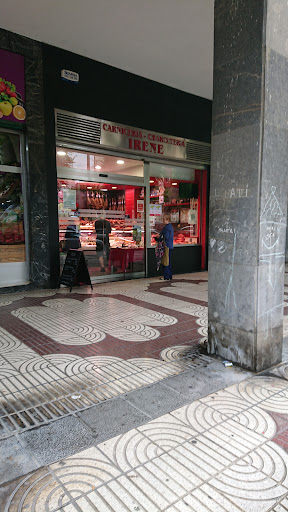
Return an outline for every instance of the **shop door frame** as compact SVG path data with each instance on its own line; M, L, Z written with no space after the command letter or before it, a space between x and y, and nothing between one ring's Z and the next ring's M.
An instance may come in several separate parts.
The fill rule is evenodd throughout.
M98 183L127 186L142 187L144 188L145 207L144 224L145 234L144 241L145 245L144 250L144 277L148 276L148 269L147 246L148 239L147 234L147 229L149 218L147 207L147 199L149 202L147 182L149 186L149 164L142 158L132 158L131 154L127 155L111 152L96 151L91 148L86 148L70 144L65 145L61 144L63 148L68 149L85 151L86 150L93 153L101 154L135 160L135 159L143 163L143 178L138 178L134 176L130 177L126 175L114 174L116 175L111 174L106 176L99 176L100 173L83 169L75 169L57 166L57 179L74 180L94 183ZM59 217L58 219L58 240L59 238ZM60 147L60 144L55 144ZM98 281L101 281L100 276Z

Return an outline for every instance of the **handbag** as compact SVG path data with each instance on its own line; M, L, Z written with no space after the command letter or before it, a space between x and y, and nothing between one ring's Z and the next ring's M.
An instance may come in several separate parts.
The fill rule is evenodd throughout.
M169 248L165 246L165 248L163 256L161 262L163 266L169 266Z
M157 267L157 271L158 271L162 262L162 259L164 255L165 251L165 244L164 237L163 235L159 235L156 239L157 244L155 248L156 263Z

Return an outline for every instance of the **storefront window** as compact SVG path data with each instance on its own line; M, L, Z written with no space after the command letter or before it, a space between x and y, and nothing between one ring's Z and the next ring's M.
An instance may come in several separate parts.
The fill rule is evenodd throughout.
M63 266L68 249L83 249L91 276L99 276L125 273L137 273L145 271L145 196L143 187L71 180L58 179L59 242L60 250L60 259Z
M21 178L21 173L0 172L0 263L25 262L25 242L24 229L23 206L23 200Z
M150 210L149 214L151 237L151 246L156 244L155 239L163 227L163 214L168 213L174 229L174 245L200 244L200 210L201 171L170 166L164 166L157 164L150 164Z
M13 134L6 132L0 132L0 165L19 167L21 166L20 157L20 152L19 135Z
M142 161L118 157L75 150L65 148L57 147L56 155L57 165L58 168L68 168L76 170L95 171L95 173L117 175L123 175L135 177L143 177L143 165Z

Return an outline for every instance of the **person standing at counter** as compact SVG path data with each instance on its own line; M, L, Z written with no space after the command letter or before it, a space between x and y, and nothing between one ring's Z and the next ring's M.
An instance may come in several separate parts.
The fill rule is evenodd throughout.
M169 264L166 266L164 266L164 280L172 280L172 276L171 257L173 248L174 232L173 227L170 222L170 215L165 213L163 217L164 226L160 234L164 236L165 244L166 246L169 250Z
M104 216L102 216L95 221L96 241L96 251L99 258L100 268L101 266L101 272L105 272L105 268L104 257L105 256L107 261L109 258L109 251L110 247L109 240L109 235L111 232L111 226L110 221L106 220Z
M77 249L81 247L81 243L79 237L79 233L76 225L72 224L73 225L68 225L66 230L64 247L67 252L70 249Z

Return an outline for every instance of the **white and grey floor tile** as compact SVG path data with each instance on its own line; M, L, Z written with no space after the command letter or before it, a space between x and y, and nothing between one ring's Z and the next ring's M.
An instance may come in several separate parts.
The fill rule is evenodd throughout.
M256 377L247 381L246 390L249 384L254 388L258 378L263 400L257 399L256 404L241 398L241 408L235 407L235 399L241 397L241 385L231 393L228 389L183 407L82 452L51 465L45 470L38 470L32 475L21 480L6 501L4 512L25 511L24 505L36 503L39 511L71 510L101 512L140 510L146 512L155 511L192 511L261 512L278 511L278 501L284 511L288 489L288 453L273 441L276 433L276 423L270 414L261 405L271 398L271 379ZM218 404L213 405L217 395L219 403L232 398L231 407L226 408L226 413L218 409ZM37 488L37 500L32 496ZM275 389L275 394L280 393L278 385ZM288 397L283 398L288 404Z

